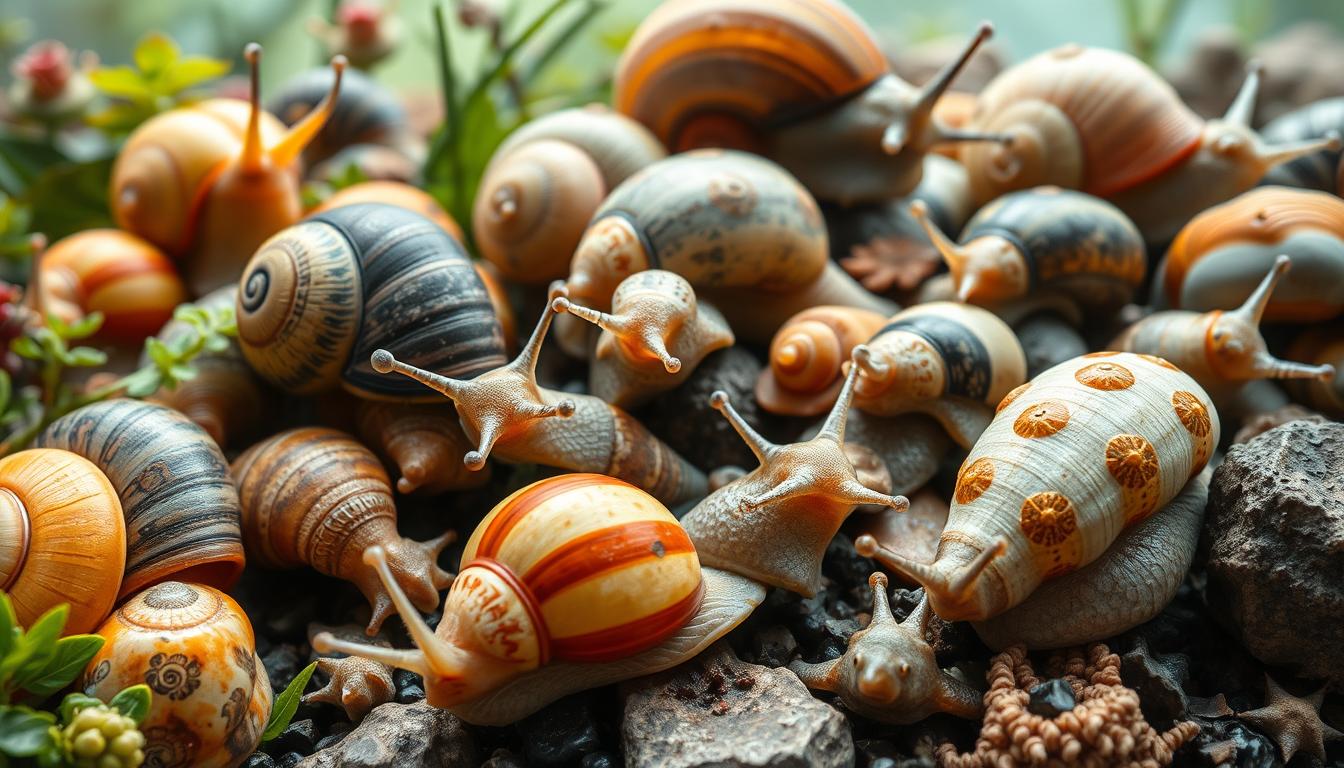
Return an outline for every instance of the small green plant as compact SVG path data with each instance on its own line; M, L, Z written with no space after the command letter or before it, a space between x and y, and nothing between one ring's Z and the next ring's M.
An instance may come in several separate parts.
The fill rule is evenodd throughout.
M126 133L155 115L194 100L193 88L227 73L231 67L229 61L197 56L183 56L177 44L169 37L160 33L151 33L140 40L133 52L134 66L101 67L90 73L90 79L98 90L113 101L107 108L87 118L90 124L112 134Z
M315 660L298 673L285 689L276 698L273 704L270 716L263 731L262 738L263 743L272 740L280 735L288 726L299 705L302 694L318 665Z

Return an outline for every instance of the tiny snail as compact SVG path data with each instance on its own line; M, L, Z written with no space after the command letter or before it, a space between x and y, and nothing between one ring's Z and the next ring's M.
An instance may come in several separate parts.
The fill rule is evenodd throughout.
M450 709L467 722L484 725L508 724L569 693L660 671L690 659L745 619L764 598L764 588L734 574L700 566L693 542L665 507L646 493L615 478L591 474L567 474L535 482L503 499L482 521L465 545L459 574L445 600L441 623L432 631L395 582L382 547L370 547L364 558L381 575L418 649L397 650L343 641L325 633L312 638L315 650L353 654L422 674L429 704Z
M618 286L612 298L613 313L609 314L573 304L563 297L555 301L559 309L589 322L602 329L589 367L590 393L621 408L637 407L685 381L708 353L733 345L734 336L721 314L709 304L698 304L692 286L681 276L662 270L648 270L630 275Z
M14 453L0 461L0 591L9 594L19 626L29 626L48 610L64 603L70 605L65 631L72 634L93 631L115 606L126 560L126 533L120 501L109 479L87 459L64 450L34 449Z
M146 765L237 768L258 748L272 708L272 691L267 672L257 654L252 625L238 604L225 593L204 585L171 581L152 586L126 601L97 631L106 641L87 666L80 684L84 694L108 701L126 687L145 683L152 692L149 710L139 728L145 737Z
M1109 349L1154 355L1165 359L1195 379L1217 400L1230 389L1248 380L1266 378L1285 379L1308 378L1330 380L1335 370L1331 365L1310 365L1277 359L1271 355L1257 327L1276 286L1291 266L1291 258L1281 254L1259 285L1239 308L1227 311L1217 310L1205 313L1177 310L1157 312L1132 325L1111 342Z
M397 50L403 39L402 22L394 12L398 0L342 0L332 5L335 18L333 24L318 16L310 20L309 31L322 42L330 56L342 55L349 59L352 66L362 69L368 69Z
M1344 310L1344 200L1327 193L1279 187L1260 187L1202 213L1188 223L1172 243L1155 283L1155 304L1196 311L1207 311L1238 304L1251 294L1280 254L1289 254L1294 267L1263 311L1266 320L1308 323L1330 319Z
M309 214L326 212L343 206L364 203L380 203L397 206L416 212L435 223L459 243L465 241L460 227L433 197L417 187L402 182L382 180L360 182L337 191L312 210Z
M244 569L238 498L229 475L228 465L218 446L201 428L180 413L160 405L119 398L84 406L52 422L34 441L34 447L63 449L92 461L105 474L119 494L127 538L125 573L118 595L121 599L147 586L171 578L228 589Z
M382 663L359 657L321 658L317 660L317 671L328 676L328 681L322 688L301 697L304 704L325 703L341 707L350 721L357 724L363 720L373 708L393 700L396 690L389 667Z
M851 711L876 720L898 724L908 724L920 721L937 712L945 712L966 718L976 718L982 713L981 694L961 680L941 670L924 635L928 622L933 616L925 597L901 624L896 621L889 602L887 577L875 571L868 580L874 596L869 625L851 635L845 653L839 658L816 664L795 660L788 666L809 688L837 693Z
M747 424L732 406L726 393L719 391L712 396L711 405L721 412L755 454L761 465L713 492L682 518L682 524L693 539L703 564L734 571L760 582L810 596L821 588L821 562L828 545L846 518L859 505L874 504L902 511L909 505L904 497L884 494L861 483L843 440L858 369L852 368L819 434L807 441L783 445L773 445Z
M372 613L366 632L373 636L393 610L392 598L380 583L379 576L360 559L365 549L377 545L386 552L396 579L418 607L430 612L438 603L438 590L448 587L454 577L437 566L438 554L456 538L452 530L426 543L400 538L396 526L397 517L390 482L375 454L344 433L326 428L289 429L249 448L234 461L231 472L241 501L244 543L253 562L273 569L306 565L326 575L345 579L355 584L371 605Z
M401 473L395 485L400 494L436 495L452 490L463 490L483 486L490 480L491 473L488 465L480 471L471 471L462 464L461 456L474 447L463 431L455 412L450 405L389 403L360 400L355 406L355 430L362 440Z
M1103 351L1062 363L1008 394L998 407L998 413L963 463L937 557L932 564L916 562L881 547L868 535L854 542L860 554L875 558L896 572L924 586L936 615L948 621L991 619L1022 603L1041 585L1101 558L1123 530L1151 517L1167 522L1163 508L1206 466L1219 439L1219 418L1199 384L1160 357ZM1148 562L1141 548L1132 558L1117 560L1108 575L1113 593L1146 595L1142 603L1154 615L1172 595L1158 596L1148 570L1186 568L1188 563ZM1120 633L1132 626L1133 612L1117 611L1085 629L1094 639Z
M469 379L504 363L504 337L486 290L461 245L430 220L407 209L386 204L358 204L313 215L268 239L251 259L240 281L236 307L239 343L248 362L271 384L298 395L335 389L339 384L360 397L379 399L432 399L414 384L377 375L368 364L370 352L386 346L413 363Z
M837 306L817 306L795 314L776 332L769 347L769 367L763 370L755 386L755 399L767 411L784 415L813 416L827 412L833 404L845 380L844 363L849 360L854 347L869 339L887 323L886 315L865 309Z
M1344 133L1344 97L1334 97L1313 102L1278 117L1266 124L1259 132L1266 141L1281 143L1327 138L1333 133ZM1339 194L1344 191L1344 178L1340 171L1344 153L1338 148L1326 148L1271 169L1263 177L1261 184L1287 186Z
M865 344L854 347L853 358L859 374L855 389L855 407L869 413L886 416L920 411L934 417L960 446L969 449L993 419L992 406L1026 380L1026 359L1016 336L1008 325L991 313L978 307L950 302L930 302L899 312Z
M622 54L612 90L615 108L644 124L673 152L714 146L766 155L790 170L817 198L842 204L878 201L906 195L920 182L924 154L944 142L1001 140L1001 136L948 128L933 116L935 105L979 46L992 35L992 27L984 22L959 55L924 86L916 89L893 74L872 30L839 0L796 0L786 3L763 3L752 0L667 0L642 21Z
M131 134L113 166L109 195L117 225L153 243L178 259L192 293L199 296L235 280L247 258L266 238L298 221L303 212L299 188L299 154L327 120L339 91L344 59L336 58L331 64L337 75L324 104L282 136L282 124L259 107L259 73L260 46L251 43L244 52L252 71L251 104L233 99L214 99L163 113L144 123Z
M989 306L1009 301L1034 302L1047 292L1076 304L1080 313L1106 318L1131 300L1145 277L1147 257L1142 235L1124 213L1106 201L1081 192L1048 186L1008 193L980 209L965 226L961 244L954 243L933 224L922 201L913 203L910 209L948 265L960 301Z
M1129 216L1149 243L1167 242L1189 218L1254 186L1270 168L1324 148L1338 146L1338 137L1269 145L1249 127L1261 76L1258 65L1252 65L1242 88L1223 118L1204 122L1181 101L1175 90L1149 67L1128 54L1105 49L1066 45L1037 55L1001 73L981 93L971 129L1007 133L1013 140L999 145L966 145L961 156L969 171L974 198L980 205L1010 191L1048 184L1077 189L1111 201Z
M1337 322L1329 325L1308 327L1290 344L1288 351L1289 357L1310 361L1316 364L1333 366L1336 374L1326 379L1302 380L1287 381L1285 385L1296 401L1335 418L1344 418L1344 376L1339 372L1344 371L1344 326Z
M608 193L633 174L667 155L661 144L644 126L598 103L554 112L523 125L500 144L489 162L476 195L473 213L473 231L482 255L510 281L544 284L563 277L587 224Z
M399 373L453 400L466 435L475 440L477 447L464 455L463 462L469 469L480 470L492 453L511 463L536 463L581 472L598 472L622 479L646 491L663 503L675 504L704 495L706 476L647 430L642 424L622 409L590 395L560 393L537 385L535 371L537 359L557 305L545 309L530 339L514 361L470 379L453 379L404 363L385 350L376 350L370 359L373 369L381 373Z

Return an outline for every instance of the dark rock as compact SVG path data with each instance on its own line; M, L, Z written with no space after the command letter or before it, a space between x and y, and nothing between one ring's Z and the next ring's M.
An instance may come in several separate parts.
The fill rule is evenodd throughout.
M396 690L394 701L400 704L412 704L424 700L426 695L423 686L423 679L419 674L401 669L394 669L392 674Z
M823 572L843 584L861 584L866 588L854 597L859 604L871 604L871 594L867 588L867 580L877 567L874 561L858 554L849 536L839 532L829 543L823 559Z
M242 768L275 768L276 764L269 754L262 752L257 752L249 756L247 760L242 764Z
M1294 421L1303 420L1318 424L1327 422L1326 418L1317 412L1295 403L1292 403L1267 413L1255 414L1245 419L1242 425L1233 438L1233 442L1237 444L1248 442L1263 433L1277 427Z
M1140 635L1136 640L1134 649L1122 656L1121 674L1126 685L1138 693L1143 711L1150 722L1163 723L1185 718L1189 703L1183 686L1189 680L1189 659L1179 654L1155 654L1150 651L1146 640Z
M723 641L698 657L672 670L621 684L624 705L623 740L626 763L634 768L659 765L674 768L711 765L738 768L753 766L851 766L854 760L854 747L846 719L835 709L813 697L794 674L785 669L773 669L741 662Z
M489 759L484 762L481 768L526 768L526 764L524 760L507 749L500 748L494 751Z
M560 766L572 764L584 756L601 748L601 742L589 695L579 694L556 702L519 722L516 727L524 743L525 755L530 766Z
M301 764L305 768L450 768L475 766L477 762L474 740L462 722L448 711L421 702L411 705L388 703L375 708L363 722L338 743L303 760Z
M1282 764L1277 748L1271 740L1232 718L1205 719L1197 717L1196 721L1201 725L1201 732L1193 742L1202 764L1209 766L1232 766L1236 768L1273 768Z
M304 661L300 656L296 646L286 643L276 645L262 658L262 662L274 691L283 691L304 665Z
M305 756L298 752L285 752L276 761L277 768L294 768L303 760Z
M280 735L266 745L266 751L273 755L279 755L289 752L297 752L303 755L312 754L320 735L316 726L312 720L306 719L291 722Z
M584 756L580 763L581 768L616 768L622 764L619 757L609 752L595 752Z
M773 623L752 636L752 652L755 663L771 667L787 666L794 658L798 648L796 640L787 628Z
M1344 424L1295 421L1271 430L1242 445L1232 447L1213 477L1201 547L1206 564L1208 598L1212 614L1225 622L1250 653L1265 664L1284 667L1301 677L1344 684L1344 669L1337 660L1340 643L1339 617L1344 614Z
M1030 690L1028 710L1032 713L1047 718L1053 718L1064 712L1072 710L1077 704L1072 687L1065 680L1057 678L1040 683Z
M1013 329L1022 345L1026 359L1028 380L1057 364L1089 352L1086 342L1072 326L1057 315L1043 312L1032 315L1016 324Z

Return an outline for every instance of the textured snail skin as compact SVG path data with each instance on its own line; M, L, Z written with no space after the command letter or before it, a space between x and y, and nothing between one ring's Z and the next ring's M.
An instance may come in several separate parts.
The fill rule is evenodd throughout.
M303 703L326 703L341 707L350 721L357 724L363 720L372 709L393 700L396 691L390 669L384 664L359 657L347 657L339 659L321 658L317 660L317 670L329 676L327 684L318 690L303 696Z
M895 495L908 495L926 486L936 474L942 461L952 449L953 442L943 427L929 415L915 413L889 417L872 415L857 409L852 409L846 421L846 449L858 447L868 450L885 465L890 481L890 488L876 489ZM823 420L805 431L801 439L809 439L815 436L825 424Z
M474 446L467 440L453 407L439 404L425 405L377 402L361 400L355 405L355 429L361 439L402 474L396 481L397 492L436 495L449 491L476 488L486 484L492 475L489 466L475 472L468 470L461 461L462 455Z

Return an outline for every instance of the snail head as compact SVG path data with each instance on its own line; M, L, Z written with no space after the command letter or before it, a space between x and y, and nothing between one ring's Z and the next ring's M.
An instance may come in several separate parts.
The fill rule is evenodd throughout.
M925 231L930 240L949 267L960 301L980 305L991 304L1025 296L1029 288L1029 269L1024 255L1012 241L1000 235L984 234L975 237L969 242L961 246L946 236L931 218L926 204L917 200L910 204L909 211Z
M873 592L872 614L868 625L854 634L842 661L841 674L847 678L845 687L873 707L890 707L900 701L924 701L930 693L920 688L927 675L911 675L916 669L937 668L932 650L923 636L930 613L927 600L922 600L903 625L896 622L889 602L887 577L875 571L868 580Z
M1208 352L1210 365L1220 376L1233 381L1263 378L1317 378L1328 381L1335 373L1332 365L1310 365L1277 359L1269 352L1258 326L1275 287L1280 279L1291 267L1291 259L1286 255L1279 255L1269 272L1240 308L1227 312L1211 312L1204 346Z
M998 601L994 594L992 579L984 577L993 561L1007 552L1007 541L999 537L978 552L968 547L953 557L946 556L940 549L939 558L932 564L915 561L880 544L873 536L866 534L858 537L854 543L856 551L862 556L876 559L885 566L924 587L931 607L941 618L949 621L985 619L994 610Z

